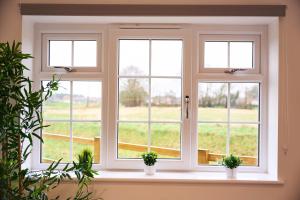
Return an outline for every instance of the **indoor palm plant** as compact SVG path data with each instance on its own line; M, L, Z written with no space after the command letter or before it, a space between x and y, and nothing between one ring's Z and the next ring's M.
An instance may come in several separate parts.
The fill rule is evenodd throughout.
M34 137L44 142L38 133L43 127L43 119L41 109L43 102L46 101L59 86L59 82L53 78L46 86L42 86L40 90L33 90L31 79L24 74L24 70L29 70L21 63L25 59L31 58L30 54L23 54L20 49L21 44L13 42L13 44L5 43L0 43L0 133L0 200L12 200L16 199L21 200L44 200L48 199L47 192L58 185L64 179L71 179L70 173L75 172L78 182L79 188L75 196L69 198L78 200L91 199L91 194L87 189L88 183L95 173L91 167L91 154L84 151L78 163L67 164L63 169L57 170L60 161L54 162L45 170L36 172L32 172L23 165L31 153Z

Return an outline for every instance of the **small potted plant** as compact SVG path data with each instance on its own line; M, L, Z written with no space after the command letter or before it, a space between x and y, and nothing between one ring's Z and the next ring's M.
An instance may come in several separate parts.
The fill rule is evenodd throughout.
M143 153L142 156L145 166L144 171L146 175L154 175L156 171L155 163L157 162L157 153L153 152L149 152L147 153Z
M226 172L227 178L234 179L236 178L237 172L237 168L242 162L238 156L235 156L231 154L230 156L224 157L222 161L222 165L226 167Z

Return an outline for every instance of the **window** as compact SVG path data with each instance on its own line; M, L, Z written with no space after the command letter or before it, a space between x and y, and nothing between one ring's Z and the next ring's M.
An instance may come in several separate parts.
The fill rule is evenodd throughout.
M39 86L45 85L56 73L60 79L61 86L43 106L44 125L50 125L44 128L41 134L45 144L36 144L40 147L33 152L40 158L36 168L45 167L50 161L62 158L62 162L66 163L76 160L76 156L83 148L88 148L93 152L96 169L142 169L141 153L152 151L157 152L159 159L157 167L164 170L184 170L221 171L220 162L223 156L233 154L240 156L244 162L241 171L265 171L268 157L268 72L266 44L266 32L264 28L251 26L228 26L224 32L223 26L206 27L195 25L169 27L164 29L162 23L158 26L132 28L111 24L109 25L90 25L86 26L70 25L64 28L53 26L41 25L36 33L41 45L37 51L42 53L37 57L35 79Z
M159 158L180 158L181 154L182 102L182 40L131 40L121 39L119 42L119 74L118 78L119 84L118 136L118 158L140 158L142 153L146 151L152 151L157 152ZM138 148L143 149L143 151L133 151Z
M64 71L64 69L70 69L74 71L100 71L100 45L101 39L100 35L96 34L44 34L43 37L43 67L43 71Z
M89 149L93 152L95 164L100 162L99 147L100 147L101 125L101 88L101 82L97 81L61 81L59 89L54 94L43 106L44 125L51 125L43 129L42 136L44 142L42 146L42 162L51 162L54 160L58 161L61 157L63 162L72 162L73 160L77 160L77 155L84 149ZM43 81L42 84L46 85L49 81Z
M227 35L221 34L217 35L201 35L200 38L200 68L200 72L220 72L222 73L227 70L234 69L238 69L240 73L259 73L260 67L260 35Z

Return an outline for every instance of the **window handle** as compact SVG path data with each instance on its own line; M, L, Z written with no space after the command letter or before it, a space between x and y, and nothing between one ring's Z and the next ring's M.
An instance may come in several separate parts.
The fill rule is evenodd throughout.
M245 71L249 69L235 68L233 69L228 69L223 72L229 74L234 74L236 72L241 71Z
M67 72L71 72L74 70L70 67L66 67L58 66L54 66L55 69L63 69Z
M189 108L190 98L187 94L185 97L185 103L186 109L185 116L187 120L189 117Z

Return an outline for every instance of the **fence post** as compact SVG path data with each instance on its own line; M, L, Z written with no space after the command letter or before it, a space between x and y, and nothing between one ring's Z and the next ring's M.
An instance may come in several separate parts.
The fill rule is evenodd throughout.
M209 151L206 149L198 149L198 164L207 164L209 163L208 156Z
M100 137L98 136L96 137L94 137L94 163L100 163Z

